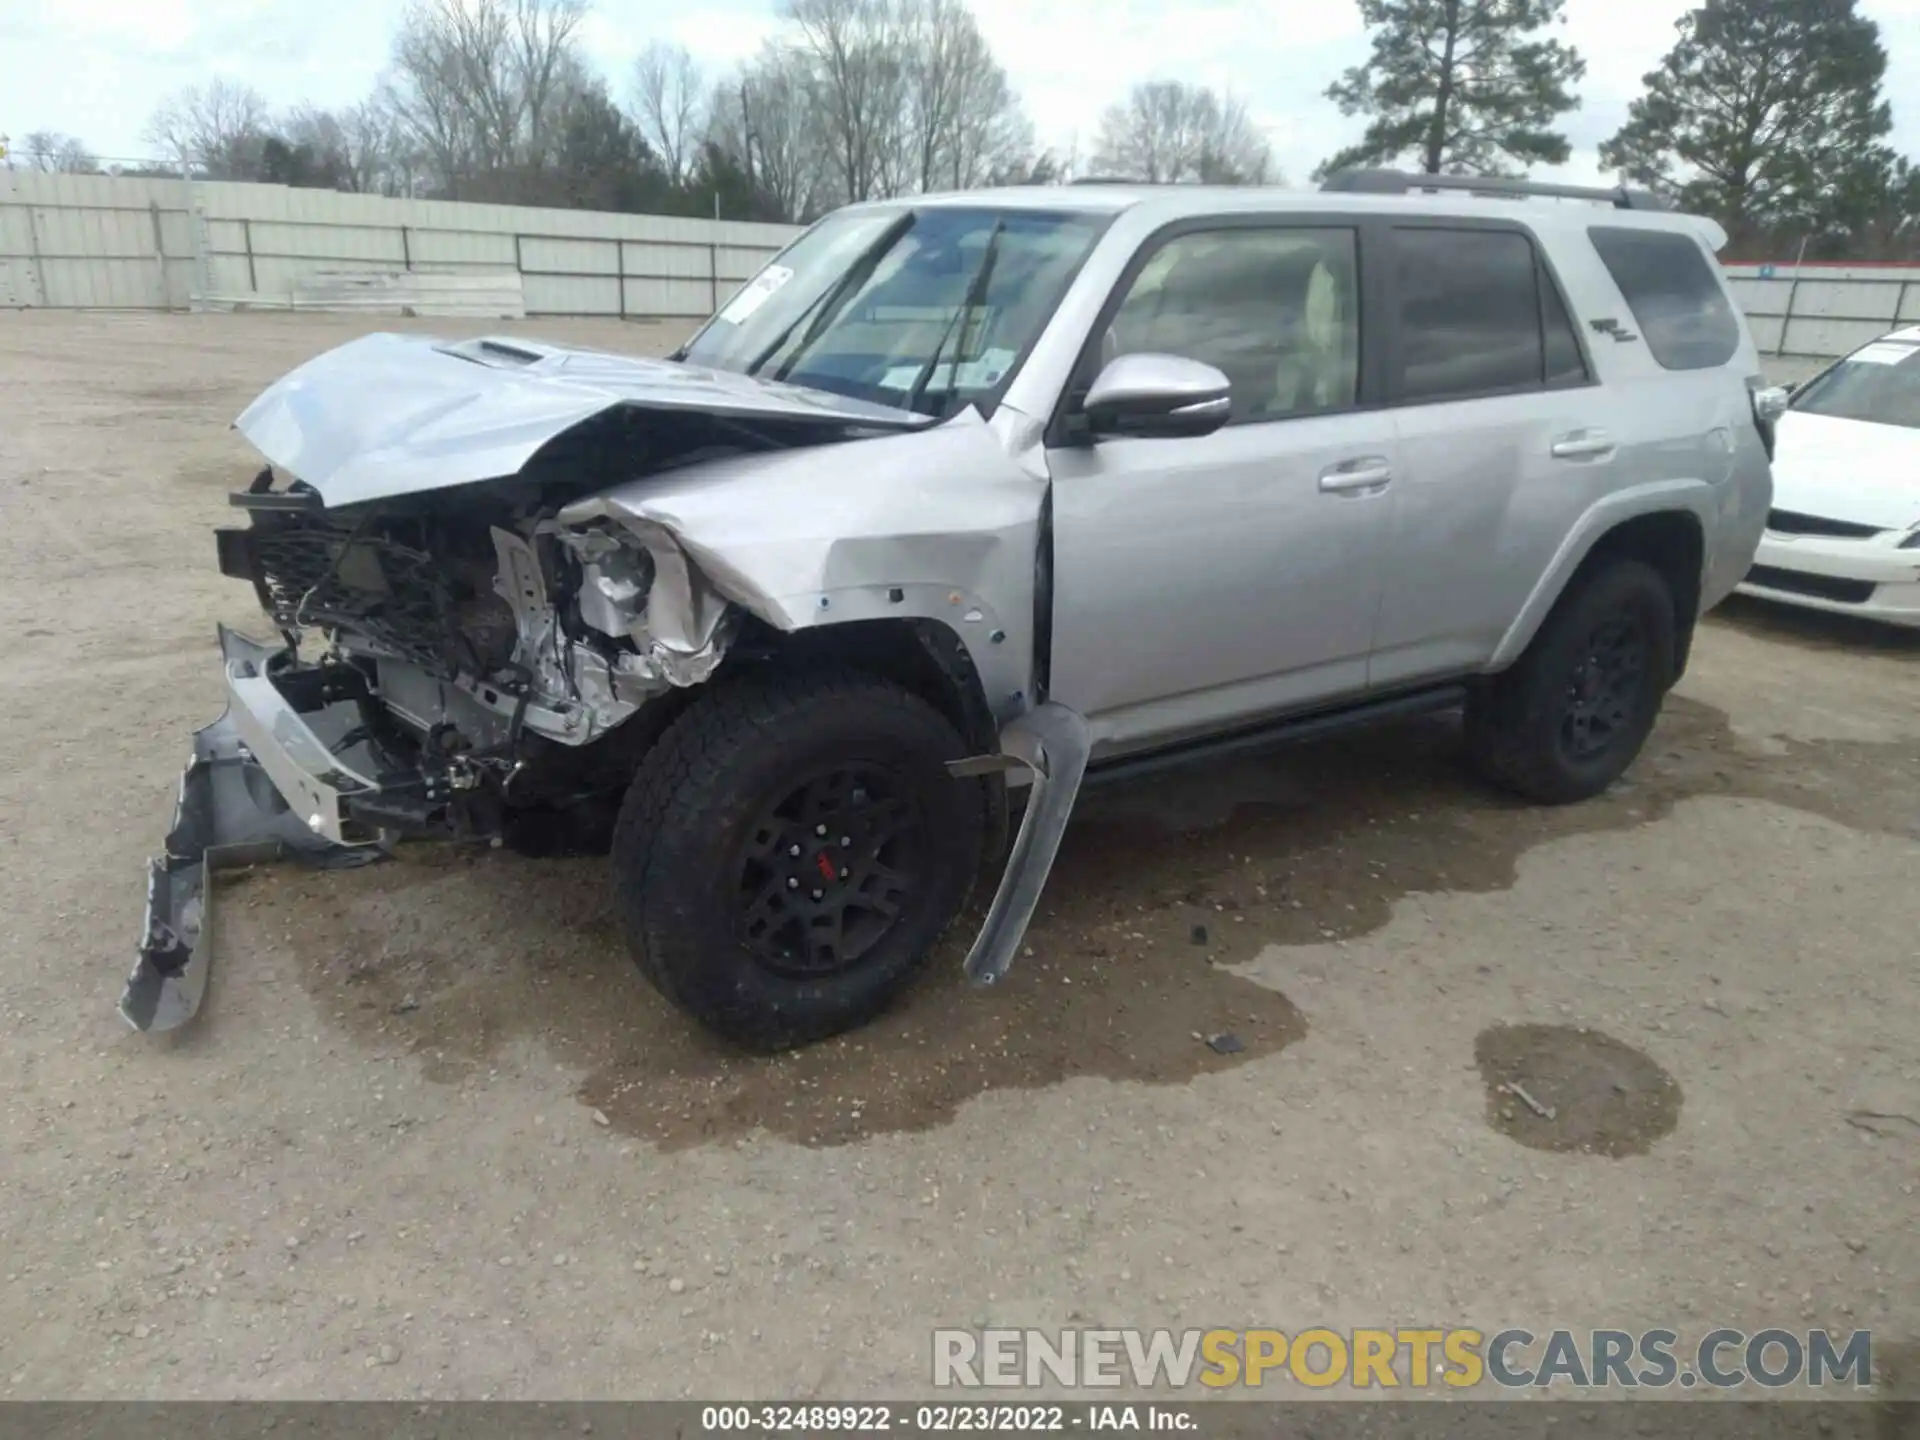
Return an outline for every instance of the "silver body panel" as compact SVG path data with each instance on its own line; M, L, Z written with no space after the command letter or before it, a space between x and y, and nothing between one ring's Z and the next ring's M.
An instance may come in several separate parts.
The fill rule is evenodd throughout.
M694 462L576 497L543 524L589 566L588 626L634 646L623 671L579 648L550 662L575 709L531 707L526 723L570 745L598 737L666 687L702 684L743 615L784 634L885 619L933 622L959 637L1012 754L1043 780L1044 813L1030 819L970 969L989 980L1004 972L1037 897L1085 764L1283 716L1498 671L1519 657L1591 549L1622 522L1669 511L1693 515L1704 539L1699 608L1717 604L1746 574L1768 513L1772 475L1748 395L1760 366L1744 324L1734 358L1709 370L1666 371L1629 330L1630 310L1584 233L1591 224L1695 233L1713 250L1725 237L1689 217L1486 199L1103 187L924 199L910 203L1073 207L1111 217L1033 345L997 395L989 419L971 407L945 421L745 376L540 345L370 336L310 361L264 392L235 423L257 448L334 508L515 476L551 442L612 408L823 424L849 439ZM1310 224L1372 227L1407 216L1505 222L1526 231L1560 280L1591 379L1569 388L1255 421L1176 438L1066 438L1057 424L1117 285L1167 227ZM229 665L235 723L319 838L345 838L326 786L365 784L298 716L281 714ZM487 690L391 669L391 705L419 727L459 706L505 721L511 703ZM522 658L538 672L553 649L552 613L509 536L501 540L501 594L514 595ZM1127 384L1151 385L1156 366L1138 365ZM1051 575L1050 605L1037 611L1039 577ZM642 558L652 591L634 598Z

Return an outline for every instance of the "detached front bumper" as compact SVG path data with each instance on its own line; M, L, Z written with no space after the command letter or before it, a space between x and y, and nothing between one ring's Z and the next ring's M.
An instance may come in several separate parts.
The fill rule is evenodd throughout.
M202 1004L211 966L210 876L216 871L291 856L328 867L360 865L382 857L387 836L357 827L342 808L352 795L377 793L379 786L341 757L354 751L350 733L359 723L359 708L351 699L330 699L321 686L297 709L272 678L271 666L282 653L220 627L228 706L220 719L196 733L163 853L149 861L146 920L136 962L120 1001L121 1015L141 1031L176 1029L192 1018Z

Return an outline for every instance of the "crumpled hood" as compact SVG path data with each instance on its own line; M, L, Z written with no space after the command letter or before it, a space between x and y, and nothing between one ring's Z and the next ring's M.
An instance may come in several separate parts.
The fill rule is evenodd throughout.
M1773 502L1775 509L1891 530L1904 530L1920 522L1920 430L1844 419L1791 410L1778 421Z
M330 507L512 476L547 442L605 411L623 406L895 431L924 428L931 418L815 390L661 360L569 348L515 338L487 338L456 342L427 336L375 333L328 351L292 371L261 393L233 424L273 466L313 487Z

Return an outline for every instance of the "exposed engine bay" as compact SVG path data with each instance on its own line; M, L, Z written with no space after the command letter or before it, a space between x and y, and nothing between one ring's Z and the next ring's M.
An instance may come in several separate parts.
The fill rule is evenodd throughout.
M934 427L929 416L758 378L530 343L371 335L315 357L264 392L234 423L267 463L232 503L246 521L215 532L220 572L248 581L280 638L269 644L220 628L227 712L195 734L165 849L150 862L144 938L120 1008L137 1029L173 1029L196 1013L206 984L212 875L283 856L326 867L364 864L414 835L476 840L542 853L606 850L637 771L678 716L731 691L709 684L725 669L798 674L810 663L859 664L939 706L976 753L992 750L997 729L1031 707L1042 484L975 412Z
M302 481L283 482L269 465L231 502L248 512L249 525L217 531L221 572L252 581L263 609L287 642L291 664L315 665L328 676L329 699L358 702L364 723L334 743L342 752L364 746L369 767L385 777L378 798L359 801L354 818L368 831L486 833L497 820L498 804L557 804L578 798L553 787L589 786L588 766L557 757L599 742L662 693L709 679L741 626L742 613L708 588L670 539L601 519L568 527L555 518L564 502L606 480L573 457L567 484L527 477L328 510ZM716 449L704 446L685 458L710 459ZM420 770L420 785L397 778Z

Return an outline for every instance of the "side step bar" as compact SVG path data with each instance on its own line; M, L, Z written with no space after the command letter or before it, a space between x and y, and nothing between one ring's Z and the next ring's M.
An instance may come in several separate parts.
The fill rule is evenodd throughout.
M965 974L974 985L991 986L1005 975L1017 953L1054 862L1084 776L1091 748L1090 732L1084 718L1070 708L1049 702L1010 723L1000 734L1002 756L1032 771L1032 789L1006 868L984 924L965 961ZM983 769L1008 768L999 757L991 757L986 767L965 760L948 767L957 774L979 774Z
M1120 757L1091 769L1085 780L1090 785L1129 781L1187 765L1278 747L1372 724L1458 708L1467 698L1467 686L1455 683L1415 691L1345 707L1290 716L1256 726L1161 749Z
M965 961L966 977L977 986L991 986L1007 974L1034 914L1083 784L1135 779L1186 764L1261 749L1373 723L1452 709L1467 699L1467 686L1457 683L1423 689L1352 706L1289 717L1249 729L1112 761L1090 772L1091 734L1085 718L1075 711L1051 701L1009 724L1001 733L999 754L974 756L948 764L949 773L961 779L1023 767L1032 773L1032 789L1006 868L984 924Z

